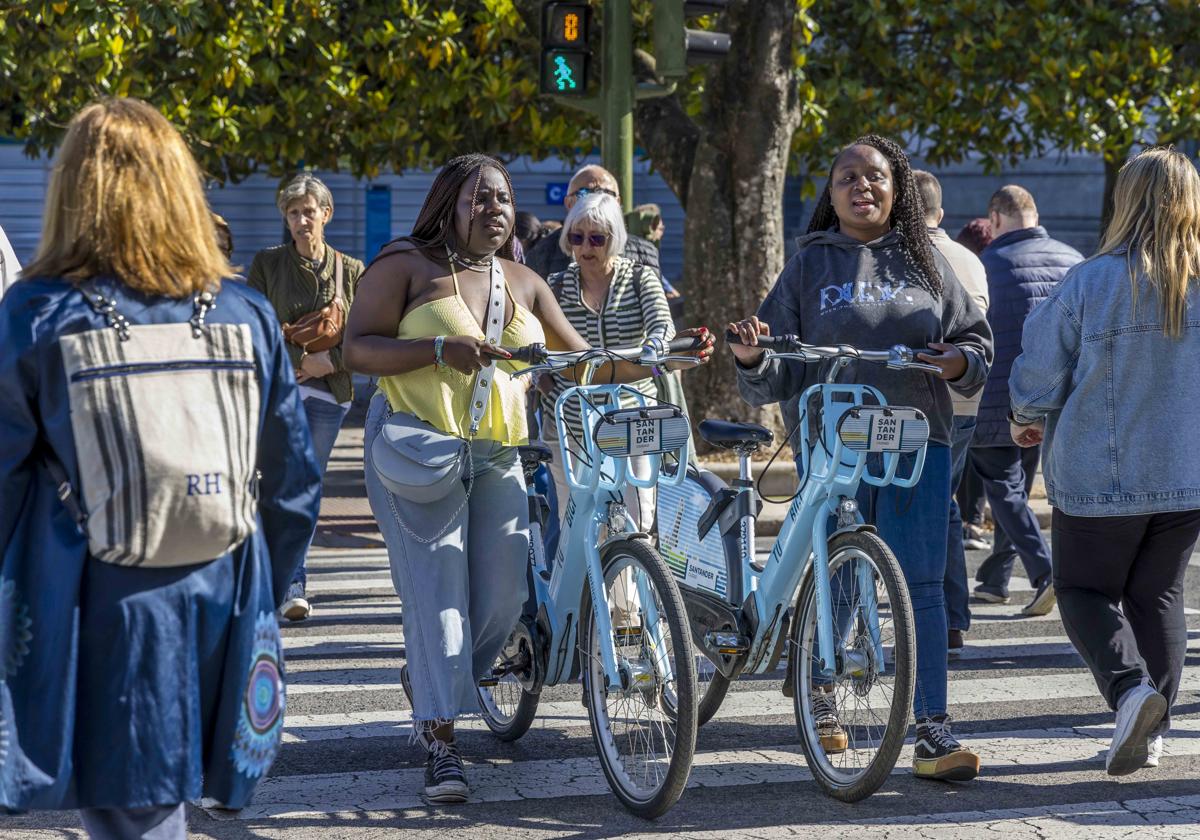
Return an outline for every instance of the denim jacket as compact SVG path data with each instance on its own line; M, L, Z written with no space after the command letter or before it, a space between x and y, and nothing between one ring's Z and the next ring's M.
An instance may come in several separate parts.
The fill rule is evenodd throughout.
M1169 338L1162 331L1159 297L1144 275L1136 278L1136 307L1126 251L1092 258L1072 269L1051 295L1031 313L1024 325L1021 356L1014 362L1009 384L1014 418L1023 423L1046 417L1044 471L1050 503L1070 516L1115 516L1200 509L1200 469L1195 422L1200 413L1200 287L1192 280L1181 338Z

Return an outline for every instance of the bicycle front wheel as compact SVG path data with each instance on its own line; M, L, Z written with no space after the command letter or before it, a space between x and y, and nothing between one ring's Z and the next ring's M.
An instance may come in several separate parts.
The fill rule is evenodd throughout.
M829 543L829 574L837 673L831 676L821 673L815 579L811 567L801 588L792 635L793 695L801 744L813 776L826 793L842 801L856 802L874 793L895 767L907 730L915 680L915 648L914 625L909 594L899 564L885 542L871 532L837 534Z
M632 812L649 820L660 816L677 801L686 785L694 753L697 724L695 666L684 604L668 567L655 550L641 540L631 539L609 544L601 557L605 600L593 601L581 642L582 674L592 732L604 774L616 796ZM609 610L610 604L622 607L612 610L613 630L609 644L615 652L620 685L606 685L595 610Z

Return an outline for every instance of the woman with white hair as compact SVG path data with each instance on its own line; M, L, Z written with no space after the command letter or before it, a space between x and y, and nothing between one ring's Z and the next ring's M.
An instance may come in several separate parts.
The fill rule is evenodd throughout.
M288 182L277 195L277 205L294 241L260 251L253 259L246 282L269 299L288 339L286 346L296 373L314 450L323 475L353 396L352 379L342 360L342 329L364 267L361 262L326 245L324 231L334 212L333 198L327 186L313 174L301 173ZM281 608L281 615L292 622L309 617L311 608L305 596L306 572L304 563L298 569Z
M566 217L560 235L560 248L573 258L567 269L546 278L571 326L592 346L627 346L658 340L668 343L676 334L660 276L655 269L623 257L627 235L620 204L611 196L595 192L577 202ZM553 419L556 398L575 382L568 377L554 375L544 381L542 401L544 438L548 443L557 444L557 431ZM654 490L627 490L625 501L635 527L645 531L652 526L654 514ZM568 402L564 412L568 433L568 448L574 453L581 452L582 429L577 405ZM550 466L560 507L565 510L569 494L562 460L556 457ZM630 384L653 400L657 392L650 378ZM644 468L635 457L630 466L640 473Z

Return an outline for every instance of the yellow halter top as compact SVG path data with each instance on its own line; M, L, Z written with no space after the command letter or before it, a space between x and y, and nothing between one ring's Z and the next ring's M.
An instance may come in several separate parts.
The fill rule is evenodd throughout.
M392 410L410 413L448 434L466 438L470 427L469 404L474 377L448 367L437 367L432 361L428 366L402 374L379 378L378 387L386 395ZM518 362L497 361L487 408L481 421L477 437L510 446L528 443L526 411L527 378L512 379L511 372L526 366ZM460 293L457 276L451 265L455 295L420 304L407 313L399 324L397 338L410 340L445 335L468 335L483 340L485 335ZM505 290L513 305L513 316L502 331L501 344L510 348L545 341L544 330L533 314L513 300L506 281Z

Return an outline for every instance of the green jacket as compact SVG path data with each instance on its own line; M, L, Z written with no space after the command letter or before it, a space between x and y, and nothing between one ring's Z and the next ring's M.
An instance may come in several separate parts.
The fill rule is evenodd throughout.
M272 305L281 324L289 323L306 314L322 308L332 302L335 292L333 249L327 245L330 253L318 276L292 245L279 245L259 252L254 257L247 278L248 285L262 293ZM322 379L338 402L347 402L353 398L351 373L343 367L342 350L339 345L330 351L331 359L338 371ZM343 270L343 289L348 310L364 268L363 262L342 254ZM302 350L287 342L286 346L294 368L299 369Z

